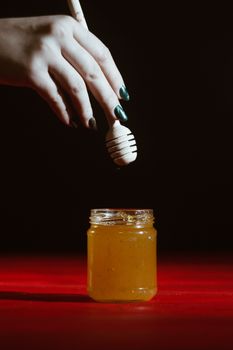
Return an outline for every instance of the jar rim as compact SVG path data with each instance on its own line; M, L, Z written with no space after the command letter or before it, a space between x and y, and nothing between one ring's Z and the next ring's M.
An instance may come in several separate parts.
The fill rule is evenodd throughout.
M91 209L90 222L92 224L97 224L112 225L119 224L124 225L147 224L153 224L154 218L153 209L146 208L97 208L95 209Z

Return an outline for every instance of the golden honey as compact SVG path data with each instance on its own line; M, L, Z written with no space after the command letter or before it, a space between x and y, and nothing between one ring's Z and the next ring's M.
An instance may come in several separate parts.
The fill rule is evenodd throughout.
M108 302L145 301L150 300L157 293L156 244L157 232L153 225L153 211L149 209L92 209L90 219L91 225L87 233L88 237L88 293L90 297L97 301Z

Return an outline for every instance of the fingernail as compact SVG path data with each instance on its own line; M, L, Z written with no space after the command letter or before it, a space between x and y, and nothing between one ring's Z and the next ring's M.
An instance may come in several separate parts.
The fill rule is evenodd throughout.
M120 88L119 93L120 95L123 100L128 101L130 100L130 97L128 92L125 86L124 85Z
M125 122L129 119L128 118L126 114L121 106L122 105L117 105L114 110L114 112L116 116L120 121Z
M91 119L90 117L88 124L89 124L89 128L93 130L97 131L97 125L96 120L93 116Z
M70 119L70 121L69 125L74 128L78 128L78 124L72 119Z

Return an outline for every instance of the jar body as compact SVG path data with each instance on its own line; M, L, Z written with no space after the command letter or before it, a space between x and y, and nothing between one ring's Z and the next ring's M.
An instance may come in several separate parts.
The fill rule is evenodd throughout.
M119 224L107 225L99 223L91 225L87 233L88 237L88 293L90 297L97 301L119 302L128 301L145 301L149 300L156 294L157 290L156 245L157 233L152 224Z

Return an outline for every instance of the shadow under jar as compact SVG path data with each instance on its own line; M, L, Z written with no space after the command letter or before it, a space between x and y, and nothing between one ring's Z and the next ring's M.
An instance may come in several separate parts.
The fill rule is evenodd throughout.
M156 250L157 232L154 226L154 218L152 209L92 209L90 219L90 227L87 233L88 239L88 293L91 298L100 302L116 302L147 301L153 298L157 292L157 263Z

